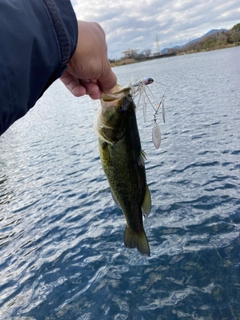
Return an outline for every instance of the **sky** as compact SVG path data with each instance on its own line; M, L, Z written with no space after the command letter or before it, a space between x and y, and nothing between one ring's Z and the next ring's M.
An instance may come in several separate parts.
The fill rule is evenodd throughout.
M167 47L172 47L176 45L183 45L192 40L200 37L212 29L231 29L235 24L240 23L240 0L135 0L71 0L73 6L78 19L81 20L98 22L104 29L108 46L108 55L110 59L119 59L123 56L122 51L129 49L138 49L140 52L146 49L151 49L152 53Z

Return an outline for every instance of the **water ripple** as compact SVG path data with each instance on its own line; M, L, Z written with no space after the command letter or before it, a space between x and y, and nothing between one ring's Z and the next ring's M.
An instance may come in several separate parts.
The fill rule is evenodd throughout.
M147 152L146 168L153 206L151 214L144 222L151 249L151 258L141 257L136 250L125 249L123 242L125 220L121 211L112 200L108 184L101 168L97 143L91 124L99 104L85 97L80 100L72 97L57 81L27 116L20 120L1 137L0 144L0 305L0 319L79 319L83 320L98 319L210 319L240 319L239 267L240 229L239 122L240 118L239 63L233 59L239 56L239 48L219 51L158 60L116 68L116 72L120 83L127 83L133 74L149 74L157 80L161 73L161 82L170 85L171 89L166 98L166 124L159 123L162 133L162 142L160 150L155 150L151 142L152 110L147 110L147 124L143 123L141 107L137 114L143 149ZM162 93L158 85L154 83L151 89L158 99ZM224 64L226 68L218 68Z

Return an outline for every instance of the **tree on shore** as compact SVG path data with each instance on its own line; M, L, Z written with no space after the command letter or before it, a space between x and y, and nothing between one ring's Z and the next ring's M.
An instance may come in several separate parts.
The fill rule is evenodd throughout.
M152 52L151 49L144 49L142 52L143 55L147 58L149 58L150 57Z
M240 30L240 23L239 23L235 25L234 25L232 29L233 32L239 32Z
M240 42L240 23L239 23L235 25L234 25L231 31L232 31L231 34L230 38L232 42Z
M123 59L133 59L137 56L139 49L130 49L130 48L122 52L123 56Z

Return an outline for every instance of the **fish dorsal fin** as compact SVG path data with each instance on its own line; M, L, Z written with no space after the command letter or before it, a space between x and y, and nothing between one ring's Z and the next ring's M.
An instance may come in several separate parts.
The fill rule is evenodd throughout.
M151 197L150 192L147 185L146 186L146 190L144 198L142 205L142 209L144 213L144 214L148 216L150 214L151 210Z

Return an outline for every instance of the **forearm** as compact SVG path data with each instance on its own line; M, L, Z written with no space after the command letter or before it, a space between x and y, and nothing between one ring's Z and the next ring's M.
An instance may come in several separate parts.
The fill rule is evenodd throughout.
M24 115L35 103L52 82L58 78L66 68L66 65L75 51L77 40L77 22L69 0L43 0L39 1L29 0L15 0L10 2L6 0L0 0L0 24L1 28L0 37L0 88L1 92L0 97L0 135L16 120Z

